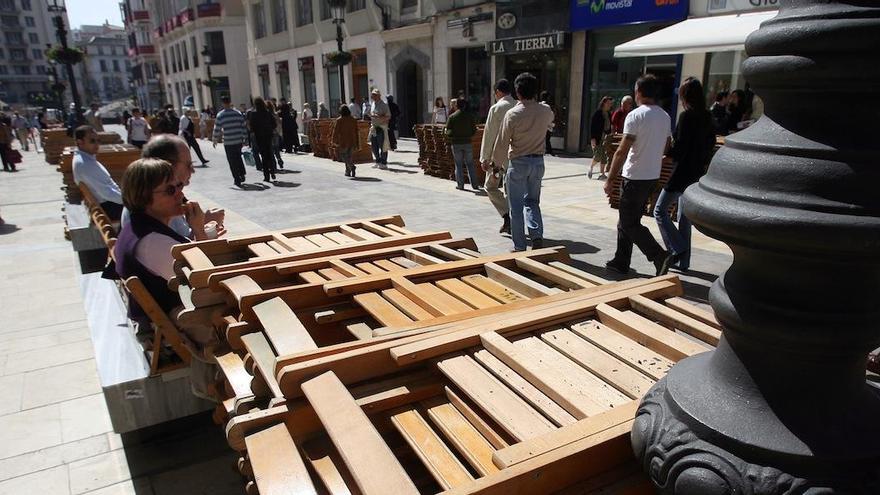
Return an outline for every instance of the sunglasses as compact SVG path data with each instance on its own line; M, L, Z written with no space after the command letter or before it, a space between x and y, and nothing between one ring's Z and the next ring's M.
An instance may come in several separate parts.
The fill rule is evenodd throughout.
M177 192L182 190L185 184L181 182L176 184L170 184L163 188L154 190L153 193L162 193L168 196L174 196Z

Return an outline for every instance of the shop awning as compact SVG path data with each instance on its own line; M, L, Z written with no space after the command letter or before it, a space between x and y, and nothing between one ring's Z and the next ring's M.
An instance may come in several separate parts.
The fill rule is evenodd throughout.
M743 50L747 36L759 28L761 23L776 16L777 11L761 12L698 18L692 18L620 45L615 47L614 56L618 58L712 52Z

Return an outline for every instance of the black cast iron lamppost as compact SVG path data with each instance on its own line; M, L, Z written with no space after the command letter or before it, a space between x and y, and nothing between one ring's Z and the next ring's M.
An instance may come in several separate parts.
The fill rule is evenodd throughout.
M214 90L215 82L212 77L211 70L211 53L207 46L208 45L203 45L203 49L201 53L206 70L207 79L202 83L209 89L209 105L204 106L214 108Z
M711 287L710 301L724 332L717 349L679 361L644 397L632 430L632 447L661 494L684 495L880 494L880 390L866 382L867 353L880 346L880 198L876 189L880 179L880 145L873 122L878 114L874 95L880 79L875 50L880 44L880 4L874 0L781 0L779 13L747 38L743 74L764 104L765 114L754 125L731 136L715 156L706 176L685 191L684 212L702 232L729 245L734 255L732 266ZM865 108L842 114L827 109L849 106L854 101L872 102Z
M337 56L336 63L339 72L340 104L345 104L344 65L347 63L346 58L346 54L343 50L343 33L342 26L345 22L344 18L346 9L346 0L329 0L333 21L336 25L337 37Z
M63 98L63 92L66 88L59 79L56 68L57 63L54 59L48 58L49 70L48 79L50 84L50 88L55 97L55 102L63 118L66 118L67 113L64 107ZM51 44L47 44L47 51L51 48Z
M65 0L47 0L48 4L47 10L51 13L57 14L54 18L54 22L56 29L56 34L59 42L62 48L65 52L69 50L66 37L67 31L64 24L63 15L66 11ZM82 109L77 86L74 78L73 65L66 60L64 63L74 103L74 109L78 117Z

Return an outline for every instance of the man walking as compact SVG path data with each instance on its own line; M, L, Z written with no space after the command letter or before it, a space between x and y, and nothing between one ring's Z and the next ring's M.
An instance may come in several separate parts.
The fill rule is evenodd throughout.
M391 117L388 105L382 101L381 92L377 89L373 89L371 93L371 98L373 102L370 108L371 127L369 136L372 149L375 159L375 163L374 167L383 170L387 170L387 160L388 150L390 146L388 135L389 134L388 125Z
M28 132L28 124L26 119L17 112L14 112L11 124L16 136L20 143L24 151L29 151Z
M497 102L490 108L483 135L480 152L480 160L481 166L486 173L486 177L484 185L487 194L491 202L504 221L498 233L510 233L510 207L505 192L500 189L507 166L507 159L500 163L493 163L492 158L494 145L497 138L504 118L508 111L514 107L517 102L511 95L511 86L508 80L502 79L495 84L495 95ZM504 186L506 191L506 182Z
M240 187L245 178L246 173L241 154L241 149L247 136L247 130L244 116L232 106L229 96L225 96L220 99L224 108L217 115L211 141L216 149L217 142L222 138L229 166L236 186Z
M524 219L525 213L533 250L543 247L543 222L540 209L541 182L544 172L545 133L554 119L553 112L550 108L535 101L538 85L537 79L529 73L522 73L516 79L514 85L519 102L504 115L499 136L494 146L493 159L496 164L510 160L505 176L510 208L510 226L515 251L526 251L526 241Z
M639 107L627 114L624 124L623 138L613 158L609 175L604 187L606 195L610 197L615 177L622 176L622 182L619 207L617 246L614 258L606 262L606 269L625 275L629 270L634 242L646 257L655 264L657 276L666 274L673 256L661 247L641 221L648 200L660 176L663 155L669 144L671 120L668 114L655 103L660 90L659 81L650 74L638 79L635 85L635 97Z

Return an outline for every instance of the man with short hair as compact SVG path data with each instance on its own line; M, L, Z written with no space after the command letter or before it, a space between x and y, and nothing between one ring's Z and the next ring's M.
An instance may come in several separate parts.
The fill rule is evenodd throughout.
M609 175L604 187L606 195L611 196L614 181L618 176L622 177L619 207L617 246L614 258L606 262L606 269L626 275L629 271L634 242L654 265L658 276L666 273L673 256L661 247L641 220L651 194L655 188L661 172L663 155L669 145L671 120L668 114L655 103L662 86L653 75L647 75L638 79L635 85L635 99L640 106L627 114L624 125L623 138L613 158Z
M510 208L511 233L514 245L514 251L526 251L526 243L524 215L525 213L533 250L543 247L543 223L540 207L541 182L544 172L545 135L554 118L553 112L548 106L535 102L538 86L537 78L529 73L522 73L516 79L514 85L519 102L504 115L499 136L494 145L493 157L495 164L509 161L505 177Z
M113 221L119 221L121 217L123 206L122 196L120 188L103 165L96 158L99 147L98 135L92 127L85 125L75 129L74 136L77 149L73 154L72 168L74 180L76 184L84 183L96 199L109 218Z
M500 188L507 166L507 159L500 163L493 163L492 159L495 142L498 136L503 120L508 111L516 105L517 101L510 95L512 87L507 79L500 79L495 86L495 97L497 101L490 109L485 125L480 151L480 163L486 175L484 186L489 199L503 220L499 233L510 233L510 206L506 195L506 183L504 184L505 192Z
M212 135L212 142L215 149L218 142L222 138L227 158L234 181L235 187L240 187L245 178L246 173L241 154L241 149L247 137L247 130L244 116L232 106L229 96L223 96L221 99L224 109L217 114Z
M356 99L352 97L348 106L352 117L356 120L360 120L362 117L362 110L361 106L357 104Z
M28 134L28 125L27 120L16 111L13 115L11 122L12 128L24 151L29 151Z
M382 170L387 170L387 160L388 150L390 147L388 126L390 121L391 116L389 107L382 99L380 89L372 89L371 94L372 103L369 115L371 120L370 137L370 141L375 160L375 164L373 168L378 168Z
M85 117L87 124L94 128L96 132L104 132L102 120L100 114L98 110L100 106L96 103L92 103L89 110L85 113Z

